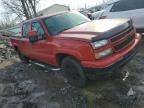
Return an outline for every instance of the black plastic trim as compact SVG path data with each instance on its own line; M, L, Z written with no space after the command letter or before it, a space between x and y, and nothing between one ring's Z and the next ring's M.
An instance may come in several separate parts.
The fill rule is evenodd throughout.
M99 41L105 39L107 39L113 36L118 34L132 26L132 22L130 19L128 22L121 25L106 32L97 36L92 38L91 41L92 42Z

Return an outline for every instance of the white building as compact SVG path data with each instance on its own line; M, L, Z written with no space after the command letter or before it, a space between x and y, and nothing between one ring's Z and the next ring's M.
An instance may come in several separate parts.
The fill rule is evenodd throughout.
M43 15L47 15L53 13L64 11L68 11L69 9L69 7L64 5L59 4L55 4L45 9L38 12L37 15L39 16Z

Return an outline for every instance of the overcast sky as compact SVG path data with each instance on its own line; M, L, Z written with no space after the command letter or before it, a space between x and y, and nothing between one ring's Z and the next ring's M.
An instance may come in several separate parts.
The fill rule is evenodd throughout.
M69 5L72 9L75 8L75 9L78 8L84 8L86 3L87 8L88 7L93 6L97 4L100 4L104 1L102 0L40 0L39 7L38 5L39 9L40 10L41 10L50 6L56 3L58 4ZM2 16L1 18L3 11L4 13L5 8L4 10L3 8L0 3L0 19L2 19Z
M74 8L85 7L85 3L88 7L90 6L94 6L94 5L102 3L103 0L41 0L40 5L39 7L41 8L39 9L43 9L51 5L56 3L61 4L68 5L72 8Z

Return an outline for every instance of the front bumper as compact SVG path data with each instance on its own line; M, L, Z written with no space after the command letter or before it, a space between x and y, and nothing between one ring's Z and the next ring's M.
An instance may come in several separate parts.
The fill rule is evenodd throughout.
M115 71L120 70L124 65L125 67L125 63L126 65L136 54L137 50L136 50L132 52L131 52L124 57L123 59L118 62L114 64L109 67L101 69L95 68L84 68L86 75L89 79L94 79L101 76L107 76L108 74L108 76L113 74L113 72L117 72Z
M140 43L141 37L138 33L137 35L137 39L136 37L135 42L130 48L123 52L121 52L121 56L120 58L119 56L120 60L119 59L112 64L108 65L104 65L102 69L102 65L101 67L99 63L99 67L96 67L97 63L96 64L96 65L92 63L88 64L87 66L85 65L83 66L86 74L88 77L88 78L92 79L100 75L102 75L111 74L117 70L119 70L121 68L131 60L136 54L138 47ZM105 64L108 62L105 60L103 64Z
M109 56L99 60L89 61L81 61L81 65L84 67L93 68L105 68L109 67L114 64L121 60L130 52L136 49L137 49L137 47L139 44L141 39L141 35L138 34L135 36L134 43L123 50L119 52L113 54Z

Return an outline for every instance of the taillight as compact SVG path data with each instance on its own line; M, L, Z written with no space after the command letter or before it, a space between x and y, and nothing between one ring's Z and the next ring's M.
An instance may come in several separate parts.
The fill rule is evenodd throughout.
M106 19L108 17L106 16L102 16L98 19Z

